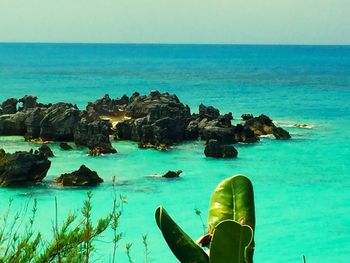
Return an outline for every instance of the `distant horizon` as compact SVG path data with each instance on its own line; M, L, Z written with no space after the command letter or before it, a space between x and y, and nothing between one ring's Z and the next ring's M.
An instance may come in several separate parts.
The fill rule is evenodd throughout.
M180 43L164 42L77 42L63 41L61 42L57 41L50 42L52 41L37 41L39 42L33 41L0 41L0 44L60 44L75 45L73 44L80 45L191 45L195 46L196 45L219 46L342 46L347 47L345 46L350 46L350 44L324 43L317 43L313 44L305 43L204 43L206 42L200 43L189 43L191 42L186 43L178 42Z
M32 43L100 43L117 44L121 43L132 44L167 44L268 45L350 45L350 0L326 0L322 1L312 0L298 0L290 1L270 0L266 1L254 0L247 1L241 0L176 0L92 0L87 2L82 0L71 1L67 0L56 1L38 0L1 0L0 5L0 42L11 43L17 42Z

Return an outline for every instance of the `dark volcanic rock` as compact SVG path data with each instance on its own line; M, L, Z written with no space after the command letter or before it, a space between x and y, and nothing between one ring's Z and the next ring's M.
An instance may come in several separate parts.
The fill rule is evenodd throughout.
M199 107L199 117L202 118L206 118L210 120L218 118L220 115L220 113L218 109L217 109L212 106L206 106L202 104L200 104Z
M180 177L180 175L182 172L182 170L178 170L174 171L171 170L169 171L163 175L162 176L162 177L167 178L176 178Z
M274 130L273 136L274 135L276 139L290 139L291 137L289 133L280 127L276 127Z
M50 157L54 157L54 155L51 149L48 145L44 144L40 147L39 148L39 153L49 158Z
M129 102L129 98L125 95L124 95L119 99L111 99L107 93L106 95L100 99L99 99L94 102L89 102L86 108L86 110L90 113L95 113L99 115L117 115Z
M22 97L24 98L19 99L19 102L22 102L23 106L22 109L25 111L29 109L32 109L36 107L37 105L37 97L35 96L25 95L27 96Z
M133 120L125 120L117 123L115 128L117 131L117 137L121 139L128 140L132 140L132 134L134 123L133 125Z
M194 120L190 121L185 130L185 139L190 140L194 140L198 139L199 135L199 119Z
M14 154L6 153L1 148L0 153L0 186L17 186L36 183L41 181L46 175L50 167L51 163L47 158L47 157L41 154L34 154L30 152L26 152L22 151L13 153Z
M17 106L18 100L15 98L10 98L6 100L1 104L2 110L2 114L13 114L17 112Z
M39 138L40 136L41 122L47 112L47 109L41 108L35 108L35 109L27 113L25 122L26 130L25 138L28 140L33 139Z
M10 114L2 115L0 117L0 135L24 135L26 131L25 122L26 118L26 114L22 112L18 112L14 114Z
M64 142L61 142L59 145L61 149L67 151L68 150L72 150L73 148L68 144Z
M206 106L202 104L199 107L199 114L192 114L192 119L187 126L185 130L185 137L190 140L200 138L207 141L211 139L215 139L220 141L222 143L234 143L231 120L233 119L231 112L220 116L219 110L211 106Z
M290 137L289 133L283 129L279 127L276 127L272 120L267 116L265 115L260 115L259 117L255 117L250 119L246 121L244 125L245 127L250 129L258 136L263 135L272 134L278 139L289 139Z
M261 136L259 135L273 134L273 130L275 127L275 126L272 121L268 116L262 114L258 117L255 117L250 119L245 122L244 126L252 130L256 135Z
M91 155L98 155L106 153L116 153L116 150L112 146L109 137L110 126L108 121L98 120L100 121L92 121L91 123L88 119L83 118L79 123L76 128L74 134L74 142L79 145L87 146L90 150Z
M130 98L130 102L126 108L126 115L132 119L120 122L116 125L117 137L120 139L130 139L140 142L141 145L153 145L155 148L161 144L168 145L182 141L185 137L185 130L191 116L189 107L182 104L176 96L168 93L161 93L157 91L153 91L147 96L140 96L139 94L135 94Z
M82 165L78 170L71 173L62 174L62 175L54 180L54 181L63 185L64 186L95 186L103 182L103 179L98 176L97 172L91 170L84 165Z
M48 112L42 120L41 123L40 136L43 140L52 141L73 141L75 128L80 119L80 111L75 107L71 104L63 103L58 103L51 106L48 110Z
M241 117L244 121L246 121L253 118L253 114L242 114Z
M237 124L233 129L233 135L234 139L236 142L251 143L257 142L259 139L259 137L250 129L240 124Z
M232 125L231 122L233 119L232 113L230 111L229 113L222 115L220 115L217 119L220 125L220 126L225 127L230 127Z
M202 139L203 139L207 141L214 139L223 144L230 144L235 143L233 131L232 127L223 127L213 126L207 125L203 130L202 135Z
M209 140L209 141L206 145L204 152L206 156L206 157L223 158L233 158L237 157L238 153L236 149L232 146L228 145L224 145L219 142L216 140Z

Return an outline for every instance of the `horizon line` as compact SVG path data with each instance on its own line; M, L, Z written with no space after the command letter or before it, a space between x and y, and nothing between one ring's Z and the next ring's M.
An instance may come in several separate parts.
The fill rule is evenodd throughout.
M71 41L73 42L67 41L30 41L0 41L0 44L56 44L79 45L201 45L224 46L350 46L350 44L319 43L315 44L311 43L204 43L206 42L200 43L183 43L161 42L77 42Z

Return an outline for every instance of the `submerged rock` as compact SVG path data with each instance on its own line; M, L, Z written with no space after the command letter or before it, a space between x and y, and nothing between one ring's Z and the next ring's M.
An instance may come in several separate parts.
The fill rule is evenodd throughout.
M238 153L236 149L232 146L230 145L224 145L219 142L219 141L212 139L214 140L209 140L207 144L206 145L204 152L206 157L223 158L233 158L237 157Z
M51 163L45 155L36 153L21 151L16 152L12 154L8 153L1 149L0 152L0 186L18 186L37 183L42 181L42 180L46 175L50 167Z
M39 150L39 153L49 158L50 157L54 157L54 155L51 149L47 144L43 144L40 148L39 146L38 152Z
M91 170L87 167L85 165L81 165L79 169L70 173L66 173L55 179L53 180L57 183L62 184L62 186L95 186L103 182L103 179L98 176L97 172Z
M176 178L180 177L180 175L182 172L182 170L174 170L176 171L169 170L168 172L163 175L162 176L162 177L167 178Z
M65 151L72 150L73 148L67 143L63 142L62 141L59 145L61 149Z

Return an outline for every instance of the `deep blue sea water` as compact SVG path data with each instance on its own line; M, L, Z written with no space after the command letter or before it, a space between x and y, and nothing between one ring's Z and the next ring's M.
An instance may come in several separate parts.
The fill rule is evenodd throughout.
M152 150L139 150L134 142L117 141L113 143L119 154L99 157L87 157L85 148L63 153L56 144L51 145L56 156L52 160L52 166L43 185L24 189L0 189L0 211L4 210L10 197L14 199L14 211L35 198L39 201L36 225L45 235L49 235L54 217L54 197L58 200L59 218L79 208L85 198L86 189L61 189L53 186L49 181L63 173L77 169L83 163L98 172L106 182L93 189L94 217L103 216L111 207L113 175L118 179L117 192L127 196L128 203L125 207L120 228L124 235L118 250L119 262L127 262L124 250L125 242L132 242L132 255L136 262L144 262L141 234L148 233L150 256L150 262L177 262L171 253L156 226L153 213L156 207L161 203L190 236L195 239L202 234L201 222L193 210L198 207L206 217L211 192L222 179L240 173L249 177L254 184L257 223L255 262L261 263L302 262L301 256L305 255L308 263L350 262L350 50L350 46L278 46L202 45L113 45L91 44L0 44L0 102L11 96L19 98L28 93L38 96L40 102L69 101L84 109L88 101L93 101L107 93L114 97L120 97L125 93L130 95L135 91L145 94L154 89L174 93L195 112L200 103L218 107L224 113L230 110L238 123L241 113L266 114L291 133L293 138L287 142L266 138L253 145L238 145L239 157L233 160L217 160L203 157L203 142L182 143L165 153ZM10 152L39 147L34 144L26 142L20 137L0 137L0 147ZM110 243L98 242L96 257L98 262L109 262L111 251ZM151 175L165 172L170 169L183 169L182 179L169 181L160 179ZM311 125L312 129L293 128L294 123L305 123ZM105 233L104 239L110 238L110 233Z

